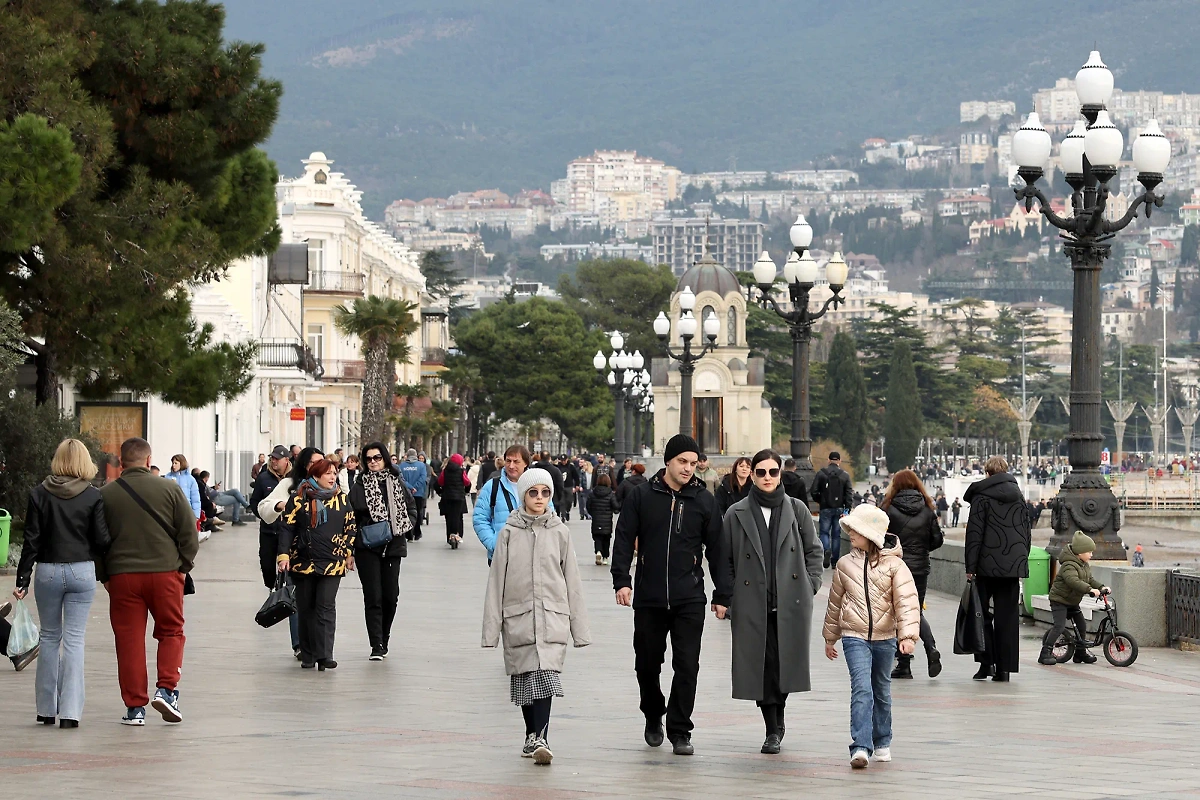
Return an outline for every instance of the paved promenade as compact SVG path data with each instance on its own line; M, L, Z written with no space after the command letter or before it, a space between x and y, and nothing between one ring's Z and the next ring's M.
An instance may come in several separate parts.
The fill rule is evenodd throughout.
M19 674L0 667L0 783L9 797L231 798L284 797L359 798L511 798L517 800L572 798L757 798L912 797L1199 798L1200 782L1200 654L1146 648L1133 668L1036 665L1039 631L1024 632L1021 671L1011 684L974 683L972 660L950 655L955 598L931 594L929 615L947 662L942 677L895 684L894 762L852 772L848 765L848 680L843 659L829 663L813 639L813 692L791 699L783 755L759 755L764 730L756 707L730 698L730 634L724 622L706 622L692 759L644 746L633 667L631 611L614 605L607 569L593 566L585 523L574 522L595 645L569 653L563 680L567 696L555 702L551 728L554 765L544 769L517 755L524 735L520 711L510 704L500 652L479 648L481 607L487 567L482 549L473 537L456 553L446 548L437 522L403 565L400 609L387 662L369 663L358 578L343 580L338 600L337 671L302 671L288 648L286 624L264 632L252 619L265 594L257 568L256 528L225 529L202 546L196 574L198 594L187 599L187 645L181 693L184 724L168 727L152 712L143 730L117 724L122 713L105 591L98 591L87 636L88 701L80 729L71 731L34 724L33 668ZM11 592L13 577L0 577L0 591ZM925 660L919 654L913 668L922 674Z

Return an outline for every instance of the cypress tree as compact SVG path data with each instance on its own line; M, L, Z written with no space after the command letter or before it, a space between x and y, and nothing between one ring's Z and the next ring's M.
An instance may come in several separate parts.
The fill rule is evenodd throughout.
M1152 267L1149 291L1149 302L1152 309L1156 307L1158 301L1160 288L1160 280L1157 267Z
M914 465L922 434L922 418L920 397L909 344L903 340L895 343L886 398L884 422L885 448L886 461L889 473Z
M828 429L831 436L846 448L846 454L852 462L857 463L866 444L868 411L865 380L858 359L855 341L852 335L846 332L839 332L834 336L827 365L824 397L828 415Z

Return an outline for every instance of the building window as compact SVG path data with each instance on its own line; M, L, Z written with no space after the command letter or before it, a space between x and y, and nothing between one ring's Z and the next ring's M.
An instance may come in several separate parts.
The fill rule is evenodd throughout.
M308 239L308 248L309 270L319 272L323 270L324 262L324 239Z
M737 315L735 307L730 307L727 316L727 344L732 346L737 344Z
M307 327L307 343L315 358L319 361L323 360L323 325L319 324L309 324Z

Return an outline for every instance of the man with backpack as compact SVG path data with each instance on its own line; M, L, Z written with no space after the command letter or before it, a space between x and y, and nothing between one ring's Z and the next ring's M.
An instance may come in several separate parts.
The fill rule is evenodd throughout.
M486 549L490 565L495 548L498 534L503 528L511 512L521 507L522 500L517 489L517 482L530 465L532 457L528 449L521 445L514 445L505 450L502 469L482 486L472 514L472 523L477 536Z
M850 477L840 466L840 455L836 450L829 453L829 463L816 473L811 498L819 504L819 534L824 550L824 567L829 568L835 566L840 554L840 543L841 535L840 518L849 511L853 504L853 489Z
M418 460L418 453L414 448L408 448L406 458L398 466L402 479L414 498L415 512L412 529L405 535L409 541L419 541L422 536L422 522L424 518L429 484L429 468L425 462Z

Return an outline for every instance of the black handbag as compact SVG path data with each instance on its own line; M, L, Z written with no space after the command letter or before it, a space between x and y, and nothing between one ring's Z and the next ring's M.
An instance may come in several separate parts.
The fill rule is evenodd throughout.
M962 595L956 621L953 650L954 654L973 654L985 652L986 648L985 641L983 610L977 587L972 579L968 581Z
M256 623L265 628L269 628L282 621L289 618L296 610L295 589L287 572L279 572L275 585L265 602L255 616Z

